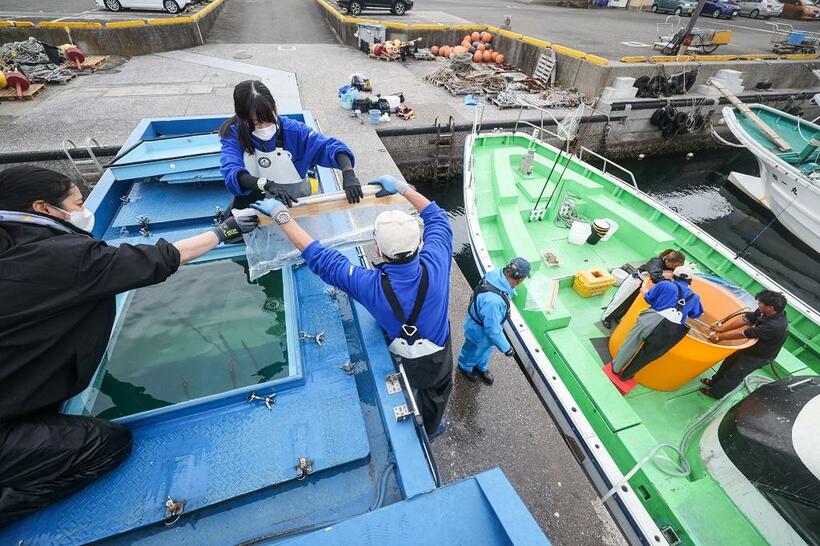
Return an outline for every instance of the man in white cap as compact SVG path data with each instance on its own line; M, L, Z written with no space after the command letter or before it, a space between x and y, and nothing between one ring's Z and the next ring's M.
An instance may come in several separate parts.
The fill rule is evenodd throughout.
M683 338L688 333L688 327L685 325L687 318L699 318L704 312L700 298L690 287L695 272L689 265L682 265L674 268L672 280L663 280L644 293L644 299L651 306L639 314L636 322L625 338L612 363L612 370L624 379L629 379L643 367L663 355Z
M365 307L379 323L391 341L388 349L401 359L422 414L425 430L431 440L444 432L447 423L443 416L452 386L452 355L448 317L449 281L452 258L452 232L445 211L404 182L389 176L382 176L369 182L382 187L378 197L397 193L404 196L419 213L424 226L423 232L419 221L403 211L387 211L378 215L374 224L375 243L384 262L372 270L352 263L337 250L325 248L292 219L285 205L274 199L256 202L252 207L272 217L292 243L298 248L310 269L327 283L339 288Z

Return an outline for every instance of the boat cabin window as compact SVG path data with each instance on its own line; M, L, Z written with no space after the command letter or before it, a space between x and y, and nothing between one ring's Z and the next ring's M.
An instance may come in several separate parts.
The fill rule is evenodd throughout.
M99 391L91 407L91 415L112 419L297 374L296 365L289 365L283 283L281 271L273 272L253 282L248 282L248 265L244 260L223 260L184 266L164 283L135 290L128 295L109 345L108 358L96 380Z

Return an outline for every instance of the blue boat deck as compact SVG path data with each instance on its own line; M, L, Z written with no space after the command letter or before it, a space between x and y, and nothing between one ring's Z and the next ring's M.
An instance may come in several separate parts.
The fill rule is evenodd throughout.
M539 544L547 540L499 470L438 489L431 459L412 419L396 420L394 407L406 402L404 392L389 392L384 378L396 372L381 330L369 314L342 293L333 291L305 267L294 266L282 270L286 324L288 373L273 380L242 386L118 418L134 435L134 451L122 465L79 492L0 531L0 543L63 545L99 541L128 544L218 544L277 541L299 535L300 544L343 542L357 536L357 543L404 544L424 542L423 522L438 518L442 532L426 531L429 539L447 543ZM212 177L220 156L214 132L224 117L173 120L146 120L138 127L86 202L98 218L94 234L113 244L155 242L160 236L172 242L207 229L231 201L221 181ZM90 414L109 363L105 357L90 387L63 406L66 413ZM244 257L244 245L222 245L196 262L201 265ZM131 293L118 296L116 324L107 355L113 355L119 329L128 313ZM316 170L323 191L336 191L336 180L329 170ZM170 499L184 503L180 517L169 514L165 503ZM389 520L397 525L397 534L379 535ZM325 333L322 345L298 333ZM480 524L457 523L465 518L480 518ZM309 112L295 116L311 125ZM270 410L262 399L272 394ZM355 262L356 251L347 254Z

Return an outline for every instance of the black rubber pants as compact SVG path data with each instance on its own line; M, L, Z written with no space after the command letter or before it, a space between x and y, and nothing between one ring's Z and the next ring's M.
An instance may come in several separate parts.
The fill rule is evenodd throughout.
M734 353L724 360L720 367L713 377L709 390L710 394L717 398L721 398L727 394L740 384L744 379L748 375L767 364L769 360L745 356L742 350Z
M65 415L54 413L44 413L17 418L0 424L0 528L75 492L122 462L131 451L132 439L130 431L120 424L90 417Z
M453 384L452 374L453 368L453 360L451 342L449 337L443 350L437 353L435 357L426 362L418 362L416 365L405 363L405 369L426 430L429 435L436 432L443 417Z

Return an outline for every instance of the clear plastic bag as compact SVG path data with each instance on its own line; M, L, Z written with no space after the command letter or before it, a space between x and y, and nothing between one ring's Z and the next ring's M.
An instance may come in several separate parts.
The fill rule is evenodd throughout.
M530 279L525 282L526 291L525 310L546 312L551 311L554 306L557 299L557 294L553 295L558 290L557 281L548 275L541 273L535 273Z
M379 205L369 205L364 202L342 211L328 212L320 215L296 218L299 224L325 247L344 249L362 245L373 241L373 224L377 215L388 210L408 210L409 206L406 201L400 206L395 204ZM278 225L269 224L244 235L250 280L254 280L272 271L303 262L300 252L291 244Z

